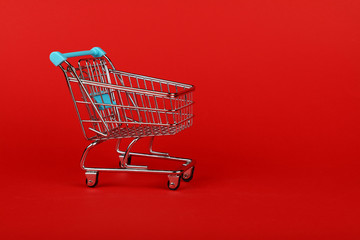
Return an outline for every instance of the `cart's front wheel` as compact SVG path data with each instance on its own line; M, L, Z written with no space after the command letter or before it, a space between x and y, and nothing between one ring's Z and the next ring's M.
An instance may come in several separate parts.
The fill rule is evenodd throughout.
M167 184L169 189L172 190L177 190L179 188L180 184L180 176L176 175L169 175L168 177L169 179Z
M98 172L90 172L90 171L85 173L86 179L86 184L88 187L92 187L92 188L96 186L98 182Z
M188 182L190 182L192 180L194 172L194 168L195 168L194 166L190 168L183 173L182 177L183 181Z

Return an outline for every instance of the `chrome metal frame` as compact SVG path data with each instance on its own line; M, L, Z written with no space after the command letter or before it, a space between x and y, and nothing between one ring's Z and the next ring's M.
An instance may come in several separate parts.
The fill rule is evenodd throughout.
M167 153L158 152L153 150L153 143L155 136L173 135L191 126L193 122L193 96L194 86L186 84L135 74L116 70L109 58L105 56L97 58L80 59L76 68L66 60L59 66L65 76L67 83L85 138L91 142L85 149L81 158L80 165L85 172L88 187L94 187L98 180L98 172L135 172L167 174L169 179L168 187L173 190L178 188L181 176L186 181L192 178L195 161L186 158L172 157ZM120 161L119 168L109 168L89 167L85 166L85 160L90 150L99 144L111 139L117 139L116 148ZM150 158L156 158L184 162L177 170L150 169L146 166L128 164L130 156L138 156ZM132 147L143 137L151 137L148 153L131 152ZM124 151L120 150L121 138L134 138Z

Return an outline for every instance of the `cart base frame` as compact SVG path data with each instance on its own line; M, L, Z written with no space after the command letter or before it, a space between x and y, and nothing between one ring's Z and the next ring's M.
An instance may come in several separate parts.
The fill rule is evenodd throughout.
M98 176L99 172L128 172L147 173L168 174L168 188L171 190L175 190L179 187L181 179L187 182L191 180L193 176L194 170L195 161L187 158L173 157L166 153L161 152L153 151L152 147L153 143L155 137L153 135L150 140L149 149L149 153L131 152L131 149L135 144L141 137L137 137L133 139L127 147L126 151L121 151L120 148L121 139L117 139L116 150L119 154L119 168L110 168L88 167L85 166L85 161L88 154L90 150L101 143L105 142L107 140L96 140L90 143L85 149L83 153L81 158L80 165L81 169L85 171L86 181L87 186L91 187L95 187L98 182ZM131 164L131 156L138 156L150 158L157 158L166 160L179 161L184 162L181 167L175 170L152 169L148 169L148 166L144 166L134 165Z

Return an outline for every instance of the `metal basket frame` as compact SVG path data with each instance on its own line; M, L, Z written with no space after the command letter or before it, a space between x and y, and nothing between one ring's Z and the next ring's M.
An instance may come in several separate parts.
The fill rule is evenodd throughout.
M184 181L190 181L193 175L195 162L187 158L172 157L167 153L153 151L152 147L155 136L173 135L193 125L193 92L195 87L191 85L132 73L116 70L113 64L104 52L103 56L86 58L78 60L76 68L67 59L57 64L64 74L76 111L85 138L91 142L86 148L81 158L80 165L85 172L86 182L89 187L94 187L98 181L98 175L99 171L124 172L140 172L168 174L168 187L172 190L178 189L181 177ZM116 150L119 155L119 168L111 168L89 167L85 166L85 162L88 152L97 145L111 139L117 139ZM131 156L138 156L178 161L184 162L177 170L150 169L146 166L131 165ZM145 137L151 137L148 153L131 152L131 149L138 140ZM121 138L134 138L124 151L120 150Z

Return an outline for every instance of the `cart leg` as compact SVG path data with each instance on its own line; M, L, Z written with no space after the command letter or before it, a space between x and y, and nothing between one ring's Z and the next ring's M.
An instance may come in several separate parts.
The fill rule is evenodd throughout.
M120 137L117 141L116 146L116 150L119 154L124 155L125 155L125 152L121 151L120 148L121 139Z
M80 165L81 169L85 170L86 172L85 165L85 160L89 151L98 144L102 143L104 141L95 141L91 143L85 148L85 149L83 153L81 158Z
M149 152L152 154L167 156L169 156L169 153L160 152L154 151L152 150L153 144L153 143L155 136L152 136L150 140L149 148Z
M84 151L81 158L80 165L81 169L85 170L86 182L87 186L90 187L94 187L97 185L98 181L98 172L96 171L87 171L85 167L85 162L88 152L94 147L98 144L104 142L102 141L96 141L89 144Z
M118 141L117 147L117 151L122 154L119 155L120 161L120 167L123 168L132 168L145 169L148 167L146 166L142 166L130 165L129 158L130 156L131 158L130 151L133 146L140 138L141 137L136 137L138 138L133 139L131 143L128 146L125 152L120 151L119 149L120 141Z

